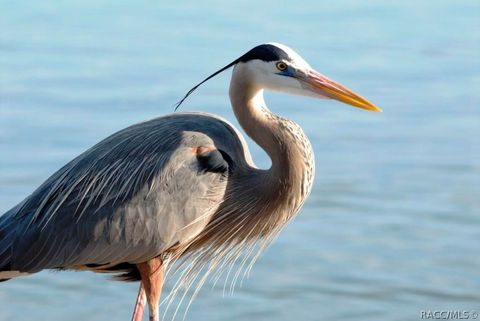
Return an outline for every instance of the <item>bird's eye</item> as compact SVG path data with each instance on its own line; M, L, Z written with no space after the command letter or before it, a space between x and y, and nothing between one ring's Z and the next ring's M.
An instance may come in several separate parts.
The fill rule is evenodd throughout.
M283 71L287 69L287 64L283 62L278 62L277 64L276 62L276 67L279 71Z

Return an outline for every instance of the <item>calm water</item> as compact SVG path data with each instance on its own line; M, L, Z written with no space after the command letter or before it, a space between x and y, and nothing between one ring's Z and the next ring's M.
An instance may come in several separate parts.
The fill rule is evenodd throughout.
M337 1L328 5L271 1L244 1L234 6L224 1L163 3L159 1L78 1L75 5L57 1L18 2L3 0L0 21L0 214L16 204L63 164L105 136L135 122L172 112L172 106L194 83L257 44L268 41L280 41L297 49L315 68L365 95L385 109L383 114L369 113L332 102L272 94L267 96L271 109L302 124L316 151L317 174L314 191L298 217L260 259L248 280L232 295L223 295L223 287L205 287L190 309L186 320L420 320L421 310L480 310L480 6L478 1L403 1L389 5L384 2ZM48 273L3 283L0 287L0 320L129 320L138 285L105 281L105 277L88 273ZM227 97L228 72L209 82L183 106L183 110L199 110L217 113L234 120ZM259 166L268 167L269 162L265 154L253 146L254 158Z

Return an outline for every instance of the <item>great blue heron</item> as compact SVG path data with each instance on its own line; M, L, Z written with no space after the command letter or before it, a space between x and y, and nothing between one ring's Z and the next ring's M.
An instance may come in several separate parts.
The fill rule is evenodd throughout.
M61 168L24 200L0 217L0 279L4 280L49 269L91 270L97 272L118 272L117 276L125 280L140 280L140 287L132 320L141 320L145 303L149 306L150 320L159 320L158 308L166 264L181 258L189 259L183 278L191 282L208 262L208 269L231 263L243 253L252 255L253 248L261 250L299 210L310 192L314 176L314 157L310 143L301 128L292 121L273 114L266 106L263 96L264 89L338 100L370 111L381 111L375 105L341 85L316 72L296 53L285 45L270 43L257 46L193 87L178 104L182 103L198 86L228 68L234 67L229 92L233 110L242 128L271 158L271 168L267 170L255 168L244 138L229 122L215 115L203 113L176 113L137 124L122 130L103 140Z

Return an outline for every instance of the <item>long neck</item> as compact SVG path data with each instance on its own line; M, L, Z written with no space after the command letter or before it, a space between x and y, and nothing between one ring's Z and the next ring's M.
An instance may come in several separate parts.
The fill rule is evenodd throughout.
M245 131L258 145L264 149L271 159L272 165L268 172L267 179L262 182L264 191L271 191L282 198L277 203L291 208L282 209L288 212L290 217L296 212L310 192L314 173L314 159L310 143L300 127L292 121L273 114L266 106L263 96L263 89L249 81L247 76L240 71L234 71L230 87L230 98L234 112L240 124Z
M229 177L224 199L206 227L187 247L190 253L203 247L200 263L212 258L217 261L221 258L228 262L234 256L230 256L229 249L238 254L237 250L251 249L249 245L263 239L266 245L294 215L298 211L311 190L314 174L314 160L310 143L299 126L293 122L275 115L268 110L263 99L263 89L252 84L241 70L234 70L230 87L230 97L234 112L241 126L252 139L267 152L273 164L269 170L260 170L252 167L244 168L237 167Z

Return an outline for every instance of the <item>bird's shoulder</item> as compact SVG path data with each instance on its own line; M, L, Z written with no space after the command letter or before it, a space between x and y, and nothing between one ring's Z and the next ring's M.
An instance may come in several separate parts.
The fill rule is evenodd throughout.
M43 217L42 213L53 211L68 203L80 203L79 207L88 208L88 198L108 200L113 197L127 199L134 195L154 179L158 182L166 182L174 177L174 173L180 172L184 175L195 175L207 172L218 173L226 172L236 166L248 166L250 155L243 137L230 123L218 116L204 113L176 113L135 124L110 135L69 162L51 176L24 201L22 206L15 211L18 217L28 214L36 218Z
M55 173L21 203L8 212L1 225L0 230L16 225L8 232L11 245L22 250L15 253L25 253L13 260L18 265L30 270L94 260L88 256L90 247L103 243L121 247L123 255L111 257L105 255L101 261L136 260L147 254L188 238L195 234L222 199L231 168L248 164L249 153L242 137L234 127L225 120L215 115L200 113L176 113L132 125L104 139L72 160ZM53 235L59 240L72 238L76 240L75 250L66 248L58 242L52 243L49 239ZM33 240L50 253L41 259L30 259L38 249L32 245ZM140 245L145 241L149 246ZM192 222L200 222L196 227Z
M203 112L186 112L184 113L176 113L156 118L140 123L134 125L124 130L126 135L136 132L141 135L146 132L156 137L155 141L161 146L167 144L182 144L188 147L192 147L204 145L212 145L217 149L227 154L235 161L245 161L248 165L253 165L248 147L243 136L238 129L227 120L217 115ZM119 131L117 135L122 135L124 131Z

